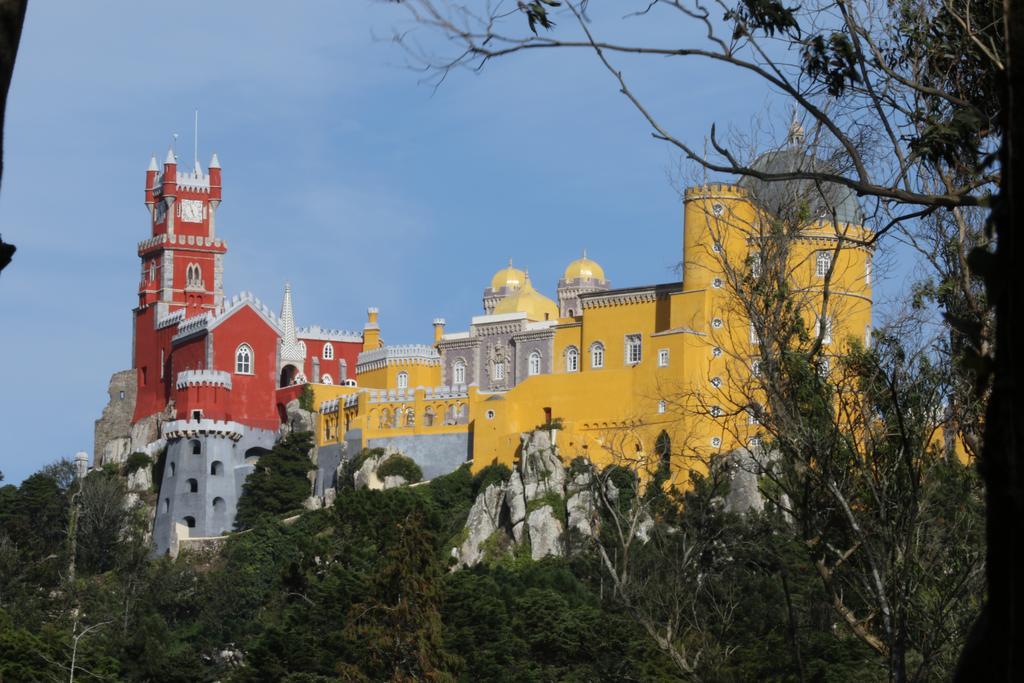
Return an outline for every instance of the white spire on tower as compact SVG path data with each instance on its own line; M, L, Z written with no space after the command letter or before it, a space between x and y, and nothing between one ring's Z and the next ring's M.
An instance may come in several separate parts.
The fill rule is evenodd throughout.
M147 171L159 171L156 158L154 153L151 157L151 160L147 169Z
M167 155L165 159L165 164L176 164L176 160L174 152L173 147L169 147Z
M218 156L217 156L216 152L214 152L208 167L211 168L221 168Z
M293 311L290 283L285 283L284 297L281 310L280 321L282 331L281 362L296 362L301 363L306 359L297 336Z

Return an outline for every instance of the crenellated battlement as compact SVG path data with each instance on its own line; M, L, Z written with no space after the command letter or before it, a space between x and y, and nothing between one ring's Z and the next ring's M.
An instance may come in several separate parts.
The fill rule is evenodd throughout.
M162 435L164 439L188 438L199 436L217 436L231 439L233 441L238 441L244 436L246 428L242 425L234 421L203 419L198 420L178 420L165 422L162 427Z
M231 374L225 371L209 370L186 370L178 373L176 380L176 389L183 390L190 386L217 386L232 390L232 381Z
M745 199L749 198L749 194L748 190L737 185L725 183L714 183L686 188L684 192L684 202L706 199L724 198L735 199Z
M179 325L178 332L171 338L174 342L209 329L217 324L222 319L230 315L240 308L245 305L251 305L258 311L272 324L280 329L280 321L273 311L250 292L242 292L223 303L214 310L186 319Z
M297 329L297 338L302 339L348 342L362 342L362 333L345 330L332 330L324 329L317 325Z
M397 345L361 352L357 359L357 372L363 372L397 363L420 365L440 365L440 354L434 346L421 344L408 344L406 345Z
M138 243L138 255L142 256L151 251L169 247L187 247L191 246L200 247L226 252L227 244L224 240L207 236L161 233Z
M155 329L162 329L170 326L179 324L185 317L185 309L179 309L161 318L155 322Z

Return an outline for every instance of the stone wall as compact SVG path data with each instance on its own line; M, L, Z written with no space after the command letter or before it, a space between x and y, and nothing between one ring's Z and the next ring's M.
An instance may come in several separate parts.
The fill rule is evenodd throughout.
M392 449L412 459L423 470L423 478L427 480L453 472L466 462L472 459L471 444L471 435L466 433L407 436L399 436L386 438L368 439L367 448ZM349 455L354 455L357 451L349 451Z
M135 369L118 371L112 375L108 387L108 401L102 412L101 417L95 421L93 458L95 466L99 467L106 463L123 463L131 451L131 421L135 408L137 389L137 378Z

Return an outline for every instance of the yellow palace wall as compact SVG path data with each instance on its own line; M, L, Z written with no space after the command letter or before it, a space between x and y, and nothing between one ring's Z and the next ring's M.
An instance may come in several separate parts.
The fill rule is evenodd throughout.
M663 430L672 442L673 472L677 481L684 481L690 469L701 469L711 454L745 444L759 432L744 408L758 352L749 319L730 292L729 278L748 271L767 217L759 214L742 189L722 184L686 191L683 283L607 291L583 297L582 316L562 319L554 332L553 373L530 376L505 393L486 393L471 385L463 394L432 389L442 382L440 365L394 364L359 373L360 390L329 387L322 395L340 399L333 412L322 413L317 444L336 443L347 429L362 429L362 441L385 436L471 432L474 472L494 462L511 465L517 456L521 434L544 424L548 416L561 422L558 443L564 458L585 455L596 463L655 461L657 439ZM824 354L842 354L850 338L864 340L870 329L871 303L869 234L857 226L840 226L843 237L830 280L829 318L833 320L831 341ZM834 252L839 243L835 226L818 222L801 231L790 250L788 279L811 331L820 312L824 280L816 270L819 251ZM642 358L635 366L626 363L626 335L641 335ZM579 352L579 370L568 372L565 351L574 346ZM596 342L604 345L604 366L592 367L591 348ZM450 418L450 408L464 403L469 415ZM397 374L407 371L409 390L398 390ZM374 314L371 324L380 338ZM430 407L434 420L425 418Z

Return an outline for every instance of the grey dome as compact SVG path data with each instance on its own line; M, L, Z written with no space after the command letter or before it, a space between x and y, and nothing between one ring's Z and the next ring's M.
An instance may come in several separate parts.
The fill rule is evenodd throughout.
M835 183L817 183L811 180L765 181L751 177L743 177L737 184L748 190L755 201L764 209L777 216L782 215L793 208L796 203L803 201L808 203L812 218L829 217L834 208L838 222L863 225L864 214L853 190ZM797 149L790 148L766 153L757 158L751 165L753 169L767 173L783 173L799 171L815 171L835 174L835 168L826 161L811 156Z

